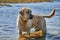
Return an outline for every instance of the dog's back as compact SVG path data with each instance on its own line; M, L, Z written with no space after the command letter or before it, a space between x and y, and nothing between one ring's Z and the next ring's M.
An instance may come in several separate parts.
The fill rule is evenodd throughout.
M33 15L32 27L35 27L36 29L36 27L41 29L45 31L46 33L46 23L44 17L36 15Z

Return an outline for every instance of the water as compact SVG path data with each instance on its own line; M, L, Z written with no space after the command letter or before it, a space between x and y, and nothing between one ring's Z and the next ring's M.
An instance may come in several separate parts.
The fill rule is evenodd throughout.
M12 7L4 6L0 6L0 40L17 40L17 37L18 33L16 27L16 22L17 16L19 12L20 8L25 7L30 7L32 11L32 14L36 14L34 13L47 15L51 12L51 10L55 8L56 9L56 13L52 18L48 19L46 17L46 23L47 27L46 25L47 31L46 40L60 40L60 3L58 2L52 2L54 3L50 2L45 2L41 3L25 3L13 4L9 4L13 6Z

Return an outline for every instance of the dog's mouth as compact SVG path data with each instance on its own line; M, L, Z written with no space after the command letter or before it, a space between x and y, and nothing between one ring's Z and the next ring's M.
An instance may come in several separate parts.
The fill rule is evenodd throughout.
M29 19L33 19L33 16L29 18Z
M33 16L34 15L30 14L26 16L26 19L33 19Z
M29 17L29 19L33 19L33 16L32 13Z

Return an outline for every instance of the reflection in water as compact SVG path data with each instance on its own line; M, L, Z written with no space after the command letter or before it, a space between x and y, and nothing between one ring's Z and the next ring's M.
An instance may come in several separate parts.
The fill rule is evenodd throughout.
M32 3L26 4L28 3L22 4L24 3L18 4L12 4L11 3L12 7L0 6L0 40L17 40L18 30L17 32L16 25L16 21L18 13L18 10L19 12L20 8L25 7L26 7L26 6L31 8L32 12L32 14L36 13L39 14L43 14L41 13L48 15L54 7L55 9L56 7L56 12L55 16L51 17L53 18L47 19L46 18L47 28L47 32L46 39L49 40L60 40L60 10L59 12L60 8L60 5L59 7L60 3L55 2L53 3L43 2L45 3L34 3L36 4Z

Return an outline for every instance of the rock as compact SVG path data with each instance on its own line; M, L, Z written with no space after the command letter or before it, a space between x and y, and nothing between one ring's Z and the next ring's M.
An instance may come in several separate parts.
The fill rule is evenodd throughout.
M29 34L27 33L23 35L19 35L18 40L28 40L30 38L28 37L32 38L30 39L41 38L45 36L43 31L41 29L40 31L36 31L32 33L31 32L29 37Z

